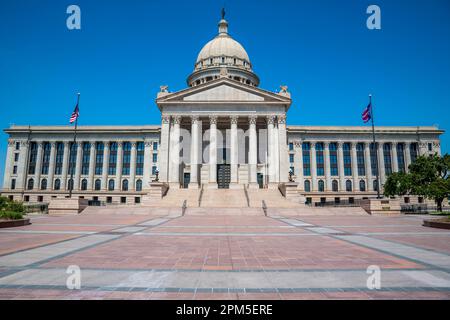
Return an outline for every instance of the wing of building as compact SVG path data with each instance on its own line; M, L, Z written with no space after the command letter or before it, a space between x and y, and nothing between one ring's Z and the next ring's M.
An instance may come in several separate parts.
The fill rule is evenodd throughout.
M157 178L172 189L185 188L270 188L277 189L280 183L288 182L290 174L299 184L298 190L309 202L351 200L376 195L378 169L382 186L390 172L408 171L408 166L418 155L440 153L440 135L444 132L436 127L376 127L377 145L372 144L371 127L303 126L286 124L286 114L292 103L291 96L284 85L279 92L272 92L259 88L259 77L255 74L249 57L243 46L229 35L227 20L221 19L218 34L201 49L192 74L187 77L187 89L170 93L167 86L162 86L156 100L161 116L161 125L149 126L79 126L75 142L73 126L12 126L5 130L9 137L2 194L14 199L32 202L47 202L53 197L66 197L72 188L74 196L111 203L140 203L149 191L150 182Z

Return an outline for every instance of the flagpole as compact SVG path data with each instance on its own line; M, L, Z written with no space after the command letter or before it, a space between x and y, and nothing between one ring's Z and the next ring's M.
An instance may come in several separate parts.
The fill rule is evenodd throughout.
M374 121L374 117L372 101L372 94L369 94L370 103L369 101L370 109L370 113L372 125L373 147L374 146L376 154L376 161L377 181L377 198L379 199L381 198L380 193L380 187L381 185L379 175L379 158L378 149L376 143L375 134Z
M74 185L73 175L74 177L74 168L69 168L71 169L71 173L69 183L71 180L71 184L69 184L69 198L72 198L72 194ZM73 145L76 145L77 133L78 119L78 115L75 120L74 135ZM77 106L79 106L80 93L78 93L77 96ZM76 147L77 153L79 153L78 146ZM79 165L81 164L77 164L75 165ZM70 158L69 161L70 163Z

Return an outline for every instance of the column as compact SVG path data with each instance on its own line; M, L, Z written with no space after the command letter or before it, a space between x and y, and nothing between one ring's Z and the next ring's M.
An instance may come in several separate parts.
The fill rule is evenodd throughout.
M18 171L16 185L16 189L26 189L27 180L26 182L25 180L27 175L28 169L27 164L29 156L29 151L30 143L27 141L21 141L20 144L20 150L18 166Z
M171 140L171 150L169 153L169 171L171 175L169 181L172 188L180 188L180 128L181 116L177 115L172 117L172 121Z
M11 168L13 167L14 149L15 144L13 140L8 140L8 144L7 151L5 167L4 178L3 189L10 189L11 187L11 176L12 172ZM16 187L18 181L16 179Z
M103 158L102 171L102 175L101 190L106 191L108 187L108 176L109 164L110 150L109 152L110 143L109 141L105 141L104 143L103 141L104 149Z
M316 141L312 141L310 142L311 146L311 151L310 149L311 155L311 183L311 191L314 192L318 190L317 171L316 149Z
M66 188L67 184L68 167L69 163L70 143L71 142L65 141L64 142L64 149L63 160L62 171L61 186L61 190L66 190L69 188Z
M238 181L238 160L239 162L238 153L238 129L237 131L238 116L231 116L230 118L231 122L230 143L230 157L231 171L231 175L230 179L232 185L233 183L236 188Z
M297 180L302 190L304 187L303 164L303 155L302 146L302 142L301 140L299 141L295 141L294 145L295 149L294 159L295 167L296 172L295 173L297 177Z
M188 188L193 189L198 189L199 187L198 170L199 172L199 162L198 158L199 154L199 133L198 126L199 118L196 114L191 117L191 138L190 171L191 171L190 176L190 183Z
M210 116L210 134L209 157L209 188L217 188L217 116Z
M42 154L43 150L43 142L38 142L37 144L38 146L36 163L35 172L34 189L40 190L40 181L42 166L42 162L43 158Z
M257 116L253 115L249 117L249 153L248 157L249 167L249 188L258 188L257 179L257 137L256 126Z
M358 172L357 153L357 142L351 142L351 156L352 170L353 186L352 190L355 191L360 191L359 188Z
M138 142L134 141L130 143L132 147L131 149L130 166L130 172L129 189L130 191L134 191L135 190L136 170L137 147L137 143Z
M115 189L117 190L121 190L122 188L122 176L123 156L123 141L118 141L117 144L117 159L116 172Z
M76 166L75 171L74 186L73 191L79 191L80 187L81 168L82 166L82 155L83 149L82 151L83 143L81 142L77 142L77 147Z
M384 157L383 148L384 142L378 142L378 159L379 167L378 165L379 171L380 180L379 183L378 182L380 192L382 192L382 185L384 184L385 180L385 174Z
M338 148L337 153L338 158L339 176L339 191L344 191L346 190L345 185L345 176L344 169L343 150L343 142L338 142L337 144Z
M325 169L326 185L326 189L327 191L331 191L332 190L332 186L331 173L330 159L329 142L324 142L324 155Z
M411 163L411 159L410 146L411 142L407 141L406 143L405 141L405 170L407 174L409 172L409 168L408 168Z
M161 131L158 156L159 158L159 180L162 182L169 182L169 166L170 132L170 116L166 115L162 115ZM149 157L153 157L150 155L149 153Z
M145 140L144 157L144 165L143 186L143 190L147 190L150 188L149 183L151 182L152 158L152 153L153 155L152 149L153 145L152 141Z
M96 149L96 143L94 142L90 142L90 151L89 166L88 183L87 190L93 190L94 188L94 177L95 169Z
M391 142L392 154L392 160L393 172L397 172L399 171L398 162L397 145L398 144L397 142L393 142L392 144Z
M53 190L54 186L54 182L55 164L55 160L56 146L56 142L51 142L51 148L49 165L48 180L48 186L47 186L49 190Z
M275 117L274 115L270 115L266 117L267 121L267 130L268 135L267 140L268 146L267 150L268 150L267 160L268 164L268 178L269 184L273 184L277 182L276 179L276 167L275 163L276 159L275 152L278 150L274 142L274 127Z
M287 141L286 121L286 117L287 116L283 115L278 117L278 121L279 141L278 140L279 148L279 159L280 171L279 169L280 175L280 182L289 182L289 157Z
M365 161L365 165L366 185L366 189L369 191L374 191L373 188L372 176L373 176L371 168L370 146L370 142L365 142L364 145Z

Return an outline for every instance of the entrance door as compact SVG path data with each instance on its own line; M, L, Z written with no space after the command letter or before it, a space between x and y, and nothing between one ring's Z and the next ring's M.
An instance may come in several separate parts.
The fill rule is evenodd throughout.
M230 170L230 165L224 164L219 164L217 167L217 174L218 188L221 189L228 189L229 187L231 175Z
M183 182L183 188L187 189L190 182L190 173L184 173Z
M262 173L257 173L257 182L258 184L260 189L263 189L264 187L264 177Z

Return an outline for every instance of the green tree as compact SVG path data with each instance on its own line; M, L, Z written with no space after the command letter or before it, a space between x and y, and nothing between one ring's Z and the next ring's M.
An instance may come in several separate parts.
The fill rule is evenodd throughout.
M429 156L419 156L416 161L409 166L409 173L394 173L389 176L384 186L384 195L387 196L403 195L408 194L420 196L435 200L439 211L442 212L442 201L450 196L450 155L447 154L441 157L437 155Z

